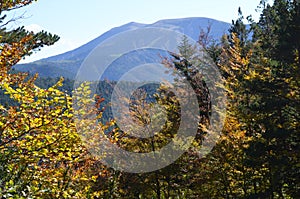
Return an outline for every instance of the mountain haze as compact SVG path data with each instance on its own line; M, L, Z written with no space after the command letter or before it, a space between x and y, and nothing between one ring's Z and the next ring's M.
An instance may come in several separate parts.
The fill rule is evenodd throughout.
M75 49L62 54L43 59L30 63L17 65L16 68L18 70L24 71L32 73L39 73L39 76L44 77L54 77L63 76L69 78L74 79L79 68L84 59L88 56L91 51L105 40L115 35L125 31L135 30L136 29L149 27L158 28L164 28L180 32L187 35L193 39L197 41L201 30L206 31L207 27L211 26L210 35L212 39L219 40L223 34L227 33L229 28L231 24L224 22L208 18L196 17L191 18L171 19L161 20L156 22L152 24L145 24L137 23L133 22L125 24L121 26L113 28L91 41ZM109 76L108 79L115 79Z

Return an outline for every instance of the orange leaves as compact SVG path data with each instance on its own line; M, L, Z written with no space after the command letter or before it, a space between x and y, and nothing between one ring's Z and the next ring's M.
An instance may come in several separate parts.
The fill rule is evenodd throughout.
M232 33L232 40L233 46L225 46L222 50L221 60L221 64L219 64L220 68L230 77L227 78L231 78L232 81L236 81L244 75L245 73L249 68L251 62L251 58L253 54L253 50L247 50L249 51L245 52L241 45L241 43L239 39L236 34ZM228 40L227 38L224 39Z
M22 7L27 5L37 0L2 0L0 5L1 11L5 11L6 9L6 11Z
M20 178L30 184L31 188L37 196L41 193L41 189L48 189L55 193L61 192L61 184L66 183L65 174L79 158L83 156L85 149L81 144L80 139L76 132L75 125L73 119L73 113L71 97L58 89L62 84L63 79L59 80L55 85L46 90L38 87L34 85L34 78L28 81L21 81L22 78L15 75L16 82L14 84L8 75L6 79L2 79L1 86L12 99L19 103L17 106L8 108L7 113L1 112L0 116L1 132L1 141L0 150L3 155L7 154L9 147L13 149L14 153L9 153L11 157L7 160L6 164L12 166L17 171L28 164L33 166L26 168ZM15 176L12 172L10 175Z
M0 57L0 86L3 89L7 90L11 95L15 95L16 100L17 99L21 96L17 94L21 92L20 88L26 88L25 83L25 78L29 75L26 73L20 73L14 74L9 72L12 66L19 62L22 57L23 55L24 57L24 52L26 49L25 44L32 39L32 36L27 36L23 37L20 42L14 42L11 44L5 43L0 49L1 50ZM17 85L15 84L20 84L20 86L19 90L15 90L13 91L12 85ZM35 77L31 79L35 79L37 77ZM1 36L0 39L1 41ZM27 86L29 85L28 83Z
M19 62L24 56L30 54L31 50L38 48L44 45L50 45L58 40L58 36L42 32L37 34L29 33L22 28L9 31L5 28L6 24L1 17L0 22L0 87L10 98L14 105L8 104L0 104L0 163L1 169L0 176L1 180L0 195L4 197L15 197L20 196L38 198L58 198L63 195L67 198L85 198L84 194L89 191L89 186L75 180L70 182L76 174L71 170L76 170L77 163L85 159L86 151L82 144L76 131L73 116L72 100L70 96L58 89L62 85L63 79L61 79L54 85L48 89L42 89L36 86L34 82L38 76L29 77L27 73L17 73L12 70L12 66ZM0 5L0 11L15 9L29 4L35 0L3 0ZM84 178L86 169L79 168L85 171L79 174Z
M1 50L0 59L0 64L2 68L3 66L10 67L20 61L20 60L29 49L27 49L26 45L27 43L32 41L33 37L32 35L26 35L18 42L14 42L10 44L9 43L5 43Z

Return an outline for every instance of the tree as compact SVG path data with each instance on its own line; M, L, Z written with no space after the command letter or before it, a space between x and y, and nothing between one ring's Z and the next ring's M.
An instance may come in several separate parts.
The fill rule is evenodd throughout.
M265 192L268 197L296 197L299 192L299 181L295 177L299 171L296 161L300 158L295 153L299 148L299 130L299 115L296 110L299 109L299 76L297 71L299 70L299 38L293 36L299 32L299 1L275 0L273 6L268 5L263 11L262 15L254 30L254 40L260 44L256 50L257 53L264 58L260 60L261 65L268 69L267 73L260 73L259 67L253 69L259 74L259 78L249 77L253 86L255 86L255 94L260 100L257 107L252 109L253 113L260 117L256 121L263 129L258 133L255 140L251 145L247 152L254 161L262 168L266 168L268 172L266 179L269 183Z
M296 70L299 70L298 37L293 37L298 31L299 14L299 3L295 1L275 1L273 6L264 4L260 21L256 23L251 21L249 34L253 36L253 41L244 31L246 26L239 19L230 30L231 36L223 36L223 42L220 47L223 51L217 59L221 71L225 79L225 84L228 96L227 117L222 133L221 139L212 152L202 162L199 167L206 171L197 176L195 183L201 188L201 197L210 198L296 198L299 193L299 181L296 177L299 173L299 152L299 115L296 110L299 109L299 74ZM284 23L281 30L281 23Z
M33 76L26 73L12 71L12 67L24 57L45 45L52 45L60 38L56 35L52 35L43 31L35 34L27 31L22 27L11 30L6 29L7 24L15 19L5 21L7 16L2 13L28 5L34 1L29 0L7 1L1 1L0 12L0 89L16 103L10 104L0 104L0 197L6 198L87 198L93 195L99 195L99 191L92 191L91 187L96 178L90 175L95 174L90 166L95 160L89 156L77 133L73 116L76 112L72 109L72 98L66 93L57 89L62 85L63 79L61 79L51 86L47 88L43 89L35 85L36 75Z
M248 193L247 197L258 198L278 198L290 197L295 198L299 192L299 181L294 177L300 172L296 162L300 159L297 154L299 135L298 127L299 115L296 110L299 106L298 90L299 86L299 76L296 70L299 70L298 58L298 39L289 36L298 31L298 24L296 24L294 19L298 16L299 3L295 1L275 1L273 6L265 5L260 19L258 23L252 22L251 26L253 31L253 41L246 47L233 30L229 48L225 49L225 54L220 65L229 87L230 95L236 98L231 103L235 105L234 112L247 137L252 138L246 142L248 147L243 149L244 153L244 159L239 165L249 169L252 173L247 180L251 185L245 194Z

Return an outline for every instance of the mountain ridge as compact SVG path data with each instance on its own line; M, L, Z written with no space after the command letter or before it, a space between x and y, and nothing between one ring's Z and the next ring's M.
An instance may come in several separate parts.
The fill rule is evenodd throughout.
M160 20L150 24L146 24L134 22L130 22L120 26L111 29L102 34L98 37L83 45L70 51L46 58L41 59L34 62L23 64L19 64L15 67L17 70L24 71L32 73L39 73L40 76L45 77L54 77L63 76L67 78L74 79L76 73L84 59L88 56L91 51L100 44L107 39L122 32L127 31L134 30L134 29L151 27L156 28L165 28L177 31L187 35L193 39L197 41L201 30L206 30L210 25L211 29L210 35L214 40L219 40L223 34L227 32L231 25L230 23L225 22L209 18L201 17L187 17L189 18L170 19L166 19Z

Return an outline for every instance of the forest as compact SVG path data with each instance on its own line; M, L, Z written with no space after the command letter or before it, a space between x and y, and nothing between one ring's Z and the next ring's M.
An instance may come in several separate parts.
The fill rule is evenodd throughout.
M114 154L107 153L105 158L94 156L90 151L96 148L100 138L104 139L117 146L127 150L139 153L151 152L166 145L170 140L175 138L181 122L180 115L181 106L176 95L164 87L155 85L139 89L131 99L131 112L135 122L145 125L149 123L148 111L155 101L165 109L166 120L163 129L150 138L137 138L122 130L111 116L107 99L116 82L100 82L97 94L92 102L86 103L89 99L73 97L73 80L61 78L39 78L37 74L18 72L17 67L13 68L22 58L43 47L53 45L60 37L44 31L36 33L25 30L22 26L9 30L5 13L36 3L35 0L1 0L0 5L0 167L0 198L130 198L177 199L204 198L290 199L300 198L300 57L300 2L295 0L277 0L271 5L264 0L258 5L259 20L255 21L249 16L243 16L242 9L238 10L239 18L233 21L229 32L217 41L210 40L209 32L200 31L198 43L218 68L222 76L222 87L225 91L227 99L224 125L220 132L209 132L211 109L210 94L198 64L194 55L200 52L184 38L178 47L180 54L171 54L172 58L162 60L163 64L188 81L196 94L200 114L197 125L197 133L193 140L193 144L174 162L163 168L150 172L133 173L117 170L104 165L101 158L114 159ZM207 136L214 133L220 135L216 144L206 156L201 157L197 154ZM76 89L77 96L83 96L91 90L89 82L83 82ZM93 128L88 128L91 118L98 119ZM85 145L88 140L89 146Z

